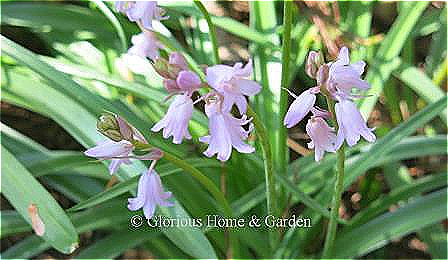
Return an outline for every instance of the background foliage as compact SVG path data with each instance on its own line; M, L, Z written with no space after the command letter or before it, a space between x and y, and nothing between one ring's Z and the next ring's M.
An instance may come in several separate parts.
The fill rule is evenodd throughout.
M292 228L279 231L277 243L269 249L268 231L248 229L232 232L231 240L223 230L182 228L162 230L132 229L128 224L131 213L125 207L127 198L135 192L138 176L147 167L139 160L118 170L118 183L107 189L110 178L105 164L93 163L80 152L79 146L48 149L15 129L14 121L4 121L4 107L13 105L52 119L84 148L90 147L104 138L95 131L96 118L105 110L119 114L143 132L149 142L181 158L186 163L197 168L219 187L225 177L225 194L234 216L266 215L266 198L261 150L258 140L252 140L258 149L255 154L234 154L225 165L201 155L205 147L194 140L208 131L202 107L197 106L190 126L194 141L175 146L149 128L162 117L167 108L161 79L147 62L130 65L133 74L123 74L118 65L120 55L126 51L132 35L139 32L138 27L113 10L111 3L17 2L1 2L2 186L1 237L3 258L26 258L41 255L43 251L60 257L79 247L71 256L81 258L115 258L136 247L159 258L212 258L229 256L229 247L234 257L247 258L259 257L298 258L319 256L325 231L333 186L336 157L330 153L318 164L306 148L303 123L289 132L289 164L285 165L279 136L284 129L279 118L281 56L282 2L256 1L242 4L246 11L232 12L238 3L222 2L214 13L227 15L211 17L217 27L221 58L228 63L254 57L255 79L263 85L263 91L250 102L268 130L279 197L276 206L285 217L294 214L311 217L313 227L308 229ZM304 74L304 61L309 50L324 50L329 61L334 57L333 46L349 46L353 60L366 60L368 67L366 77L373 87L359 107L376 131L379 140L373 144L362 144L346 151L346 175L341 218L334 252L336 257L391 257L390 248L397 237L410 244L402 246L401 257L405 257L414 240L424 242L423 257L446 258L446 148L447 4L436 7L427 2L378 3L374 2L348 2L309 4L294 2L289 86L297 94L314 83ZM162 2L170 18L155 26L162 41L170 50L181 51L198 71L201 64L212 65L212 49L205 21L193 2ZM176 207L158 209L158 215L199 218L209 214L223 214L221 204L191 175L170 162L162 160L157 167L164 183L176 199ZM32 233L27 208L30 201L41 202L39 212L46 224L46 234L41 238ZM52 130L37 128L30 133Z

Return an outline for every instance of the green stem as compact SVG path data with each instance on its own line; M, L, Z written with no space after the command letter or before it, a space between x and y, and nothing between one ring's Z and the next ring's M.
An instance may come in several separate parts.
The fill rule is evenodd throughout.
M225 215L232 218L233 214L231 208L224 195L214 183L200 171L196 168L192 166L184 161L169 153L164 152L164 158L181 168L187 172L188 172L209 191L216 200L222 205Z
M282 68L281 87L286 88L288 87L289 75L290 55L291 35L292 19L293 1L284 1L283 33L282 42ZM278 165L278 169L280 174L287 174L288 155L287 140L287 129L283 125L283 119L286 113L288 102L288 94L286 91L280 90L280 108L279 119L278 123L279 131L277 146Z
M266 189L267 211L267 215L272 215L277 216L276 212L277 212L275 204L276 200L275 185L275 181L273 173L273 167L270 146L266 130L263 124L257 115L250 106L248 106L247 113L248 116L253 118L253 122L259 139L261 143L263 156L264 160L265 178ZM269 235L269 240L271 249L273 249L276 242L276 238L274 230L270 230Z
M272 159L271 155L270 145L268 141L267 131L262 122L257 115L250 106L248 106L247 113L248 116L253 118L253 122L259 139L262 147L262 151L264 160L265 180L266 184L267 211L267 215L275 215L275 204L276 198L274 186L274 180Z
M322 258L327 258L331 257L331 255L336 235L339 208L341 199L341 194L343 190L344 168L345 161L344 142L337 152L337 167L336 184L332 200L330 216L329 223L326 236ZM335 122L335 127L337 132L339 127L336 120L335 108L334 107L335 105L333 100L327 95L327 101L328 107L332 115Z
M220 62L218 47L218 45L216 35L215 27L208 12L204 6L200 1L201 0L194 0L194 2L199 9L202 13L208 25L209 31L209 33L211 40L213 50L214 64L219 64Z
M260 119L249 105L247 108L247 115L253 118L253 122L262 146L263 150L264 166L265 170L267 199L267 206L268 214L274 215L275 210L274 209L275 194L274 185L274 179L272 162L271 151L269 143L269 139L267 135L266 129ZM219 63L218 48L218 44L216 40L216 34L215 27L211 20L210 16L204 6L199 0L194 0L195 3L201 11L205 18L207 22L210 32L216 63Z

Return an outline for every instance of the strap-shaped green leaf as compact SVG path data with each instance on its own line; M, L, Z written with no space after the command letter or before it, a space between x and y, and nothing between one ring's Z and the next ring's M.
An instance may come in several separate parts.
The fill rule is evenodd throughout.
M362 100L360 104L361 113L366 117L370 114L383 88L386 81L390 76L392 70L396 68L393 61L400 53L404 45L406 40L412 32L413 29L429 2L421 1L416 1L411 4L401 12L382 42L374 60L375 60L376 64L374 64L372 69L368 71L367 79L371 85L371 88L368 93L371 96Z
M350 231L341 233L336 240L334 250L334 257L339 258L344 258L361 256L371 251L384 245L391 240L404 235L428 225L446 218L446 202L447 190L445 189L435 192L417 199L404 206L397 209L396 211L387 213L364 224Z
M441 97L445 95L443 91L439 87L435 85L429 77L421 70L413 66L404 66L395 72L399 79L405 83L409 87L413 90L422 98L427 102L430 103L436 102ZM446 108L445 111L439 117L447 124L447 113Z
M72 252L78 247L78 236L75 228L68 217L63 210L49 193L43 187L9 151L2 146L1 150L2 158L2 192L8 200L29 224L33 222L28 211L29 204L34 204L37 209L37 213L44 225L44 232L42 238L47 241L55 248L61 252L67 254Z

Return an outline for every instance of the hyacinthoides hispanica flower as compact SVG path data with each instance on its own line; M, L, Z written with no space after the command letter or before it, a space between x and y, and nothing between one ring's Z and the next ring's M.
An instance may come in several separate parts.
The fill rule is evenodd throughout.
M321 56L318 52L311 51L307 57L306 71L309 76L317 80L317 86L307 90L298 96L289 93L296 98L289 108L287 113L284 119L284 123L287 128L291 128L299 122L311 111L313 111L313 115L307 123L306 130L312 141L308 144L309 148L315 148L315 161L322 160L324 151L331 152L335 152L343 144L344 138L349 146L355 145L359 140L361 135L366 140L370 142L375 141L375 136L362 117L352 100L363 96L352 93L352 89L365 90L369 90L369 83L359 78L364 71L365 63L361 61L353 64L349 64L348 48L342 47L336 61L324 64ZM333 114L337 121L338 126L337 136L334 128L328 126L325 120L330 118L331 112L314 107L317 93L322 93L332 100L337 101L334 107L335 111Z
M143 160L153 160L149 169L142 174L139 181L137 198L130 198L128 208L131 210L137 210L143 208L145 217L149 219L153 216L155 209L157 205L164 206L172 206L173 204L166 200L171 197L171 193L167 192L163 192L163 189L160 178L154 169L156 162L162 158L163 152L157 148L147 149L138 148L143 144L149 144L141 133L134 127L128 123L121 117L112 113L108 112L99 117L97 124L97 130L109 139L84 152L87 156L96 158L102 160L112 160L109 169L111 174L115 173L121 163L130 164L132 159Z
M191 135L188 129L188 124L192 116L193 105L207 97L201 97L193 103L192 94L203 85L198 75L189 69L188 65L183 55L177 52L172 52L167 60L159 56L159 49L164 48L152 32L152 20L158 20L162 19L163 10L157 7L157 1L144 1L140 2L130 1L116 1L117 10L127 15L129 20L137 22L143 32L139 35L133 36L132 41L134 45L129 49L128 53L151 59L154 68L163 78L163 85L169 94L168 98L174 96L174 100L170 105L167 112L163 118L150 129L155 132L162 130L164 139L173 136L173 143L180 144L184 138L191 139ZM203 142L209 143L209 148L203 153L210 157L217 153L219 160L226 161L230 158L232 147L243 153L253 152L254 148L242 142L252 130L253 126L247 131L240 127L249 122L246 115L247 103L245 96L254 96L260 92L261 86L256 82L248 79L253 71L251 58L247 64L237 63L233 66L219 64L206 69L206 75L207 85L212 87L219 95L219 109L219 113L207 114L210 121L209 127L210 135L199 138ZM234 118L229 114L234 104L242 116L241 120ZM124 142L120 151L124 154L132 149L129 144ZM206 103L206 111L213 111L211 103ZM118 161L118 163L128 163L128 161ZM225 139L220 141L221 137Z
M115 1L115 6L118 11L127 15L128 19L141 25L148 30L152 30L152 20L160 20L168 18L163 16L165 11L157 6L157 1Z
M138 185L137 197L128 199L128 209L134 211L138 210L142 207L145 217L150 220L153 216L157 205L168 207L173 206L175 204L167 200L172 196L171 192L165 192L163 187L161 181L160 177L154 169L157 160L154 160L151 164L147 171L143 172L140 177Z
M303 119L311 110L313 114L306 126L306 131L312 140L307 147L315 149L315 161L321 160L325 151L330 152L338 152L338 163L335 190L333 196L330 215L330 219L322 257L325 258L330 256L336 232L336 222L340 201L340 197L343 187L344 165L344 140L349 146L353 146L359 141L361 136L369 142L374 142L376 138L371 129L367 125L352 99L364 97L359 92L368 90L370 86L366 81L361 79L366 64L363 60L350 65L348 48L341 47L336 61L325 64L321 54L313 51L309 53L306 65L306 73L317 81L317 86L304 92L293 102L284 119L284 123L289 129ZM329 112L314 106L316 99L315 95L320 93L326 96ZM329 126L325 120L335 119L335 128ZM358 93L353 93L354 88Z
M250 122L245 114L247 107L247 102L244 95L256 95L262 87L254 81L247 79L252 72L252 64L250 60L244 67L240 62L233 66L217 65L206 69L207 83L215 90L196 100L195 103L205 99L205 112L209 120L209 127L210 135L201 137L199 141L210 144L204 155L211 157L216 154L219 161L226 161L230 158L232 147L242 153L253 153L255 148L243 142L253 129L253 125L249 124L249 131L244 130L241 126ZM200 79L196 74L188 70L185 60L181 54L175 52L170 54L169 62L162 58L158 58L154 64L155 69L164 79L164 85L168 92L177 95L171 104L166 114L151 130L157 132L163 128L163 138L173 137L173 143L178 144L185 138L190 139L191 135L188 130L188 123L192 116L193 104L191 97L192 93L201 87ZM239 120L230 114L233 104L237 107L242 116Z
M206 99L205 112L209 119L209 127L210 135L201 137L199 140L204 143L210 144L208 148L204 153L207 157L211 157L216 154L218 159L221 161L226 161L230 158L232 147L241 153L251 153L255 151L253 147L243 142L244 140L248 138L249 134L253 129L253 124L249 122L253 119L247 119L246 114L240 119L233 117L223 106L224 96L211 92ZM246 131L242 126L248 124L250 129Z
M163 84L170 97L175 96L165 116L150 129L156 132L163 129L163 138L173 137L173 143L178 144L182 142L183 138L191 139L188 129L188 123L191 118L194 103L191 95L202 86L212 86L217 91L199 98L195 102L206 99L206 113L210 120L210 135L202 137L201 141L209 144L209 148L203 153L210 157L217 153L218 160L225 161L229 159L233 147L241 153L252 153L255 149L244 142L254 127L245 114L248 105L244 95L251 96L257 94L261 88L258 83L247 79L253 70L251 61L245 66L238 62L235 66L219 65L211 67L207 76L208 84L203 84L197 74L190 70L185 59L180 53L172 52L167 60L159 56L159 49L165 48L150 30L149 22L161 16L153 15L158 13L155 2L141 4L133 2L116 2L117 10L126 13L129 19L138 23L143 32L131 38L133 45L127 53L146 58L150 58L155 69L163 78ZM155 163L164 155L160 150L151 146L140 132L120 117L111 113L105 113L100 119L97 126L99 131L110 139L86 151L86 156L95 157L101 160L113 160L109 168L112 175L122 163L131 164L131 159L148 160L153 160L149 169L141 175L138 186L137 197L129 199L128 210L138 210L142 207L146 218L151 218L157 205L164 206L171 206L172 202L166 201L172 194L163 190L159 175L154 170ZM193 168L189 167L173 156L165 154L170 159L185 169L189 169L198 180L205 185L218 201L222 202L224 210L228 216L232 214L229 206L225 199L203 175ZM234 103L242 116L239 120L229 113ZM212 96L219 96L219 102L213 103ZM240 127L249 123L249 130ZM225 109L221 108L225 102Z

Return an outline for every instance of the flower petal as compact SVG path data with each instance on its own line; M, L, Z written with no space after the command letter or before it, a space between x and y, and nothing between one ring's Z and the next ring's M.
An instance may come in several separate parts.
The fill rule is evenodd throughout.
M181 90L187 91L190 93L192 92L200 86L201 82L199 77L194 73L190 71L186 71L184 70L179 73L177 77L176 82L178 86Z
M97 146L91 148L84 152L84 154L90 157L105 159L113 157L126 156L133 150L133 146L129 141L123 140L119 142L112 141L108 140L109 141L104 142Z
M340 50L337 59L340 64L344 65L348 65L349 63L349 52L348 48L344 46Z
M128 199L128 209L134 211L139 209L143 207L143 206L146 201L147 194L148 192L149 180L149 176L148 172L143 172L139 179L137 194L137 197Z
M284 124L287 128L291 128L292 127L302 120L311 109L313 107L316 100L316 96L313 94L311 94L310 90L307 90L297 97L297 99L292 103L287 112L284 119Z
M233 74L233 68L229 66L225 65L214 65L216 66L208 67L206 70L206 79L209 85L218 91L221 91L221 86L220 86L222 82L228 81L232 78Z
M252 80L242 79L238 79L234 81L234 84L240 89L241 93L247 96L253 96L259 93L261 89L261 85L258 83Z

